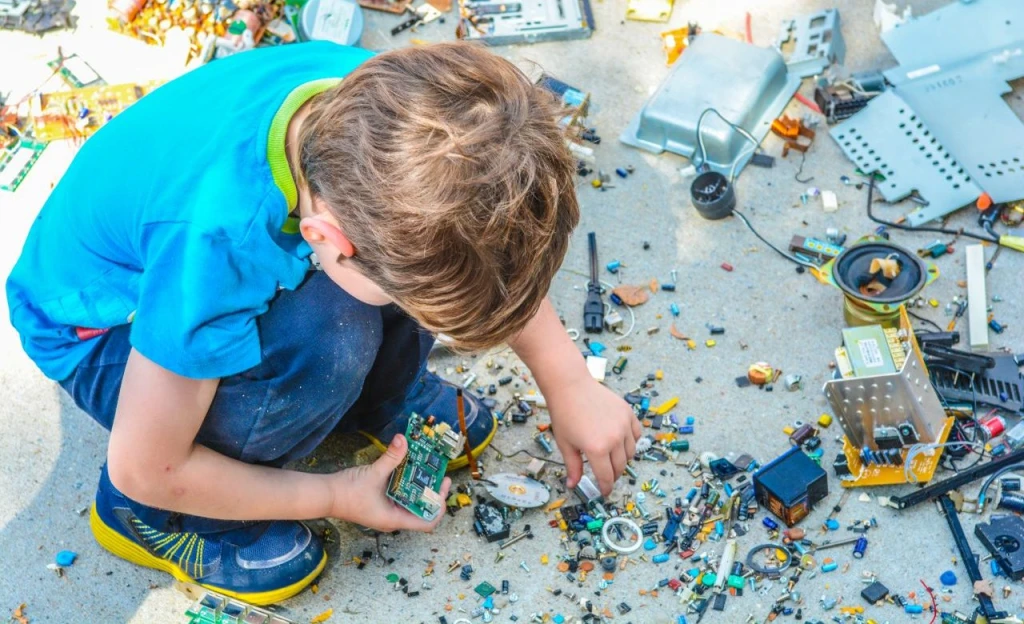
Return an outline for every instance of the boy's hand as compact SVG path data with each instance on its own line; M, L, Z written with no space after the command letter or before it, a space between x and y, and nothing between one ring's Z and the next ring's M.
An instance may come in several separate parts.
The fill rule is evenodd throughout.
M562 386L545 394L557 443L567 467L567 486L571 488L576 486L582 476L583 468L581 453L586 456L603 495L609 495L616 480L623 473L626 463L635 454L635 443L641 434L640 424L629 405L609 389L589 377L584 377L574 383Z
M372 464L346 469L335 474L332 479L333 503L331 516L384 532L399 530L433 531L445 515L444 503L433 521L427 522L395 504L386 494L392 472L401 462L408 450L407 442L403 435L396 435L392 440L385 454ZM447 498L451 482L450 478L444 478L440 494L442 500Z

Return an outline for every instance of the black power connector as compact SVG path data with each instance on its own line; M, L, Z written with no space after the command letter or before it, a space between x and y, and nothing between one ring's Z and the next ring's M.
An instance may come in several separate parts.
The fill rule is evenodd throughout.
M587 333L601 333L603 328L604 304L601 297L601 287L599 279L596 240L595 232L589 232L588 241L590 268L590 280L587 287L587 297L583 308L584 328Z

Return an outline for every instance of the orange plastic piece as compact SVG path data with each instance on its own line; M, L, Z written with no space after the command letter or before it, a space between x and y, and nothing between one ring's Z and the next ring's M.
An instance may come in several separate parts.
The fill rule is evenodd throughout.
M569 564L568 563L563 561L559 563L556 567L561 572L568 572L569 568Z
M594 566L593 562L589 561L584 561L579 564L579 569L584 571L589 572L593 570L595 566Z
M983 192L978 198L976 202L976 206L980 211L984 211L991 207L993 203L991 196L987 192Z
M549 424L551 423L541 423L536 426L537 430L540 432L545 432L549 430L551 425Z

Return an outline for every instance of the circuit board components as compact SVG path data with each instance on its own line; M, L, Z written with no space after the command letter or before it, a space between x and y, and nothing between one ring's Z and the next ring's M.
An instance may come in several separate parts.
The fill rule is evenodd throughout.
M440 491L449 460L456 458L462 450L463 436L454 430L446 423L435 424L434 417L424 418L415 413L410 416L406 434L409 449L402 462L393 472L387 492L389 498L415 515L427 521L433 520L443 507Z

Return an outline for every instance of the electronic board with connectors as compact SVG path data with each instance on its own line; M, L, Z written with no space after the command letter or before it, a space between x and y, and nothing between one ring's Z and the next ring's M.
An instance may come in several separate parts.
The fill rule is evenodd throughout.
M388 497L412 513L428 521L433 520L444 505L440 493L449 460L457 457L461 450L463 442L462 435L452 429L445 423L435 424L433 417L425 418L412 413L407 429L408 454L392 474L388 490Z

